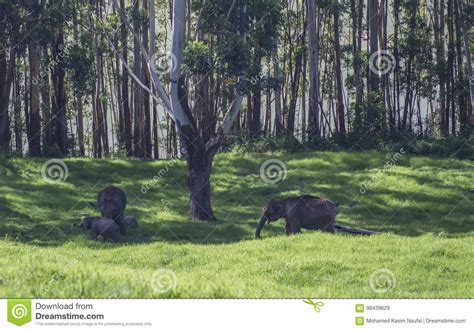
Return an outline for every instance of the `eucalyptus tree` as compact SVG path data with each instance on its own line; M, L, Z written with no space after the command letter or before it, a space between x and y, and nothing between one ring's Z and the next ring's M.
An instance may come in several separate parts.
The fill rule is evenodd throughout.
M319 137L319 81L319 35L319 17L316 2L315 0L306 0L307 14L307 22L306 26L308 30L309 67L309 117L310 121L309 126L310 138L315 136Z
M84 28L87 24L87 16L83 14L88 11L90 5L77 2L72 6L73 38L73 44L68 48L68 52L65 55L65 67L70 85L71 93L74 97L74 101L73 105L76 121L76 133L78 141L79 155L84 157L86 150L86 141L84 125L85 115L85 107L90 101L94 88L95 75L94 58L92 52L90 51L93 47L93 34L88 30Z
M176 0L173 5L172 53L176 60L175 66L170 76L170 89L171 111L177 124L185 151L188 167L188 186L190 197L192 219L210 219L214 217L211 202L211 196L210 177L213 158L238 117L244 94L253 89L248 85L253 83L246 77L249 70L256 68L252 73L260 75L261 66L260 57L261 51L271 51L278 31L280 4L277 0L236 1L220 1L214 0L204 1L199 10L202 21L198 23L204 34L208 35L208 39L214 39L219 41L215 57L210 58L211 70L215 69L219 75L224 77L223 81L230 81L233 86L227 87L234 90L232 100L217 129L212 138L206 142L203 138L189 104L185 87L185 77L181 71L186 40L184 2ZM255 60L251 60L253 51Z
M10 2L0 2L0 20L2 23L0 30L0 151L6 152L10 150L10 126L9 109L10 93L14 77L17 46L19 30L19 25L20 18L19 9Z
M340 26L340 17L343 12L343 6L336 1L332 3L329 9L332 14L333 18L333 28L334 50L334 70L336 94L336 131L343 134L346 132L344 104L343 87L342 76L341 53Z
M34 81L39 78L40 70L39 45L40 35L34 28L39 23L46 1L39 2L33 0L29 0L24 3L25 8L28 12L28 19L26 25L26 30L31 33L27 41L28 49L29 66L30 70L29 75L29 91L30 95L29 100L30 101L27 119L28 124L27 131L29 154L32 156L41 156L41 128L40 105L40 96L39 85Z
M184 70L184 56L187 45L193 45L189 38L191 30L186 37L187 18L186 1L177 0L173 2L172 19L172 39L170 56L172 63L169 78L169 95L165 90L159 75L153 68L150 55L138 36L134 33L134 39L139 45L141 53L148 67L156 92L153 96L161 101L165 109L176 124L181 140L182 152L186 158L188 167L188 187L192 220L207 220L215 218L211 203L211 187L210 178L213 159L238 117L244 96L249 90L250 83L246 73L253 64L250 56L252 43L248 40L250 35L258 29L259 39L264 40L269 50L272 46L277 33L279 2L275 0L256 1L219 1L215 0L203 1L197 16L199 21L195 25L211 37L217 38L219 42L215 55L202 63L206 70L215 70L220 72L230 84L227 88L234 94L226 110L221 109L223 115L217 128L208 141L203 140L202 127L200 129L196 120L196 115L192 110L193 105L189 102L187 80ZM127 65L127 72L137 84L148 93L152 92ZM187 63L187 68L191 67L191 73L202 73L203 68ZM261 15L259 20L251 19L257 9L266 13ZM116 52L118 51L109 38L109 43ZM207 50L205 43L201 49ZM199 52L198 56L204 56Z
M470 117L470 123L474 128L474 74L472 66L470 47L468 39L468 34L469 32L466 26L463 16L463 11L462 4L461 0L455 0L455 7L456 19L458 27L458 36L462 41L465 53L468 80L469 90L470 104L470 108L466 117ZM462 59L459 64L462 65ZM466 126L462 122L461 125ZM458 52L460 54L460 48ZM463 111L461 108L461 112ZM457 44L460 45L460 43Z

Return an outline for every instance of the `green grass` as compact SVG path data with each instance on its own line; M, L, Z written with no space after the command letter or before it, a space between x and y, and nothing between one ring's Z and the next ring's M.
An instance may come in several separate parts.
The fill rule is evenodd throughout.
M384 169L388 156L378 152L310 152L289 155L224 153L217 156L212 177L214 207L217 219L212 222L189 222L185 162L66 159L69 175L65 182L53 183L44 180L41 175L42 159L0 159L0 297L121 298L170 297L218 298L223 297L429 298L474 297L473 263L474 259L474 200L471 191L474 180L474 162L451 159L403 156L391 167ZM254 229L262 207L269 199L310 193L329 198L338 204L338 223L383 231L382 235L364 237L304 231L301 235L285 237L283 220L267 225L262 232L263 240L254 240ZM114 244L91 241L81 232L71 226L83 213L98 214L89 204L100 189L112 183L126 191L129 202L126 213L136 215L142 227L128 232L126 243ZM260 165L269 158L277 158L285 162L288 172L285 180L275 185L265 183L260 177ZM176 276L176 288L161 294L153 285L154 271L162 269L171 270ZM167 170L158 180L152 181L162 168ZM387 291L372 291L370 280L376 280L375 288ZM368 186L367 193L360 193L361 184ZM148 192L142 193L143 184L150 184Z

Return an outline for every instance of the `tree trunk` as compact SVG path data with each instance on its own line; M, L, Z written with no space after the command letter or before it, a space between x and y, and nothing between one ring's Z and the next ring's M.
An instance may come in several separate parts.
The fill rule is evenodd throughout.
M346 130L345 125L344 106L343 89L341 62L340 40L339 33L339 14L337 9L334 14L334 20L333 24L334 34L334 56L335 58L334 69L336 89L336 110L338 127L337 130L340 133L345 134Z
M456 37L456 49L457 73L456 87L458 103L459 110L459 114L460 132L463 133L469 128L466 104L466 93L463 87L464 81L463 65L462 52L462 37L459 19L460 19L457 8L457 0L456 0L455 5L455 13L456 21L455 19Z
M378 0L368 0L368 24L369 46L369 57L374 56L373 60L377 60L377 57L375 55L378 51L378 30L379 26L378 21ZM369 90L369 93L375 92L379 90L378 73L371 70L368 71L369 82L368 86ZM371 118L369 114L369 120L374 120Z
M54 100L53 108L54 132L53 139L63 156L67 154L67 121L66 112L67 108L66 103L65 73L63 62L64 42L63 30L62 26L59 30L58 35L53 46L53 59L57 64L53 71Z
M439 95L438 108L437 112L440 120L439 123L440 132L441 136L446 136L446 122L444 114L445 114L446 100L445 81L446 63L445 65L444 32L444 0L434 0L434 32L436 47L437 69L438 73L439 89Z
M354 107L354 121L353 125L354 131L358 132L362 128L361 114L361 110L363 87L363 83L361 75L361 55L360 51L361 39L361 27L359 23L362 17L362 5L359 1L358 5L360 6L357 11L356 4L356 0L351 0L350 5L351 9L352 29L352 44L353 62L352 60L354 74L356 94L355 102Z
M448 6L447 14L448 34L448 51L447 58L448 78L447 82L448 90L448 94L447 98L449 101L449 105L446 111L446 131L449 135L450 120L450 116L452 116L451 127L451 131L452 135L455 135L454 117L455 115L455 105L454 101L455 97L454 67L454 55L455 47L454 43L453 8L453 0L448 0L447 6Z
M158 125L158 115L157 104L154 98L152 101L152 108L151 113L153 116L153 122L152 126L153 134L153 159L159 159L159 148ZM155 54L155 0L149 0L149 22L150 28L149 26L150 42L150 54ZM155 89L153 86L152 90L154 91Z
M306 86L307 78L306 80L307 66L307 59L305 56L303 59L303 65L302 70L303 74L302 81L302 85L301 106L301 141L304 142L306 141L306 132L307 128L306 121L307 121L306 116Z
M390 92L390 86L389 82L390 78L390 71L383 74L381 88L383 92L384 101L385 107L388 113L384 112L384 116L387 117L388 115L388 130L390 133L394 126L393 109L391 97ZM388 37L388 10L389 12L388 4L388 0L383 0L383 13L381 21L382 21L381 46L384 51L388 49L387 41ZM393 62L391 65L395 65ZM387 123L387 121L384 122Z
M250 93L249 93L246 98L247 101L246 104L247 105L244 119L245 127L245 131L250 138L251 134L252 116L253 113L252 108L252 98Z
M83 110L83 106L82 95L81 97L80 95L76 97L77 109L77 133L79 145L79 155L81 156L85 156L85 151L84 130Z
M205 143L210 140L214 132L212 123L214 120L212 115L213 111L211 105L209 93L210 87L210 83L209 78L212 73L207 73L199 76L198 84L196 84L194 112L196 117L197 126L202 138Z
M39 92L39 53L38 46L34 40L30 40L28 43L28 48L30 67L30 81L29 85L30 99L29 117L28 124L29 124L27 132L29 148L29 154L32 156L41 156L41 142L40 144L41 136L40 111L39 104L40 97Z
M15 95L14 102L14 122L15 144L15 151L20 154L23 149L21 122L21 98L20 79L19 74L17 69L14 78L14 97Z
M378 30L379 26L378 21L378 0L368 0L368 7L367 14L369 43L368 48L369 62L371 61L377 62L378 58L377 54L379 50L378 43ZM376 94L380 92L379 85L379 73L374 69L377 65L376 63L372 63L372 69L370 63L367 71L368 77L368 97L369 105L367 109L367 123L372 126L371 130L377 130L378 126L376 123L378 119L378 110L375 105Z
M279 66L278 47L278 41L276 38L272 53L273 69L276 82L277 85L275 89L275 116L274 120L275 132L275 136L279 136L283 133L282 116L282 112L281 97L282 99L281 91L281 87L282 83L280 80L280 70Z
M10 147L10 121L8 109L10 97L10 93L14 74L15 66L15 56L16 56L14 51L10 51L10 57L8 63L6 57L5 50L0 50L0 151L9 151Z
M406 85L406 92L403 112L402 125L402 129L404 132L407 128L407 123L408 119L409 111L411 112L413 99L413 88L412 84L413 76L413 65L414 57L416 56L415 51L415 38L412 34L408 34L408 57L406 67L407 78ZM411 8L409 22L409 26L411 31L415 31L416 27L416 17L418 6L418 0L412 0L411 4ZM410 130L411 126L411 119L408 123Z
M195 120L192 116L187 97L187 93L184 86L185 82L185 78L181 74L181 66L183 62L183 55L186 36L185 26L186 16L186 4L184 1L174 0L173 5L172 40L172 54L174 54L176 63L170 75L170 98L171 108L181 139L181 146L184 146L188 167L188 187L190 202L191 216L193 220L209 220L214 218L210 197L211 192L210 187L210 176L213 153L208 151L202 139L199 135Z
M145 155L143 147L144 124L143 93L137 83L133 93L133 112L134 116L133 135L133 155L136 157L144 157ZM140 81L143 81L141 68L140 41L141 26L139 22L135 19L133 27L135 37L132 39L134 40L133 47L133 72ZM133 3L133 8L132 10L138 14L140 9L139 0L135 0Z
M262 96L260 82L257 78L255 84L253 84L252 93L252 107L250 108L252 113L250 124L250 138L258 138L261 133L261 109L262 101L261 103ZM255 52L254 63L259 67L261 63L261 53L257 45ZM258 75L260 75L260 71Z
M394 26L394 56L395 60L394 67L393 97L394 112L393 116L394 120L394 126L397 122L400 129L401 120L400 122L400 90L399 85L400 87L399 70L399 38L400 16L400 0L394 0L394 15L395 19Z
M126 67L127 63L128 48L127 37L127 26L125 12L125 0L120 0L120 10L121 20L120 35L122 50L122 56L124 63L122 63L121 87L122 91L122 98L121 102L123 107L123 129L124 127L123 138L124 142L127 156L132 156L132 142L130 108L130 104L128 86L128 76Z
M148 159L152 159L151 124L150 97L150 96L146 91L143 95L143 115L144 115L142 132L143 131L142 143L144 151L143 152L143 156ZM142 65L143 69L143 81L146 86L151 87L150 80L150 75L147 68L147 64L145 58ZM149 44L149 35L148 26L145 26L143 33L143 45L148 53L150 49ZM151 0L143 0L143 8L146 13L150 15L148 3Z
M97 158L102 158L102 150L100 130L100 81L99 76L95 81L94 90L92 98L92 146L93 156ZM98 77L100 74L100 59L98 33L95 33L94 40L94 47L93 54L94 54L97 73ZM91 11L88 14L88 24L90 30L95 31L95 28ZM96 12L98 17L98 1L96 4Z
M191 148L187 155L188 175L188 186L190 202L190 209L192 220L210 220L214 218L211 202L211 187L210 178L212 163L212 156L206 152L205 145L200 148Z
M41 116L43 125L42 130L42 142L43 146L54 146L54 126L56 122L52 120L53 116L52 112L53 112L56 102L54 96L52 101L50 93L51 92L50 83L54 81L54 70L51 70L51 72L45 72L44 77L41 81L40 86L40 92L42 105L41 110ZM43 48L42 58L48 58L48 45L44 45ZM53 96L56 94L53 90Z
M470 100L470 120L471 126L474 126L474 75L471 60L470 48L468 38L468 32L465 25L462 14L462 9L461 0L456 0L456 14L458 22L459 22L460 30L463 40L463 44L465 52L466 58L466 63L468 75L469 90Z
M319 48L318 50L319 28L318 16L316 13L316 3L312 0L306 0L307 10L307 21L309 52L309 110L308 108L309 113L308 138L312 139L312 138L320 136L319 111L319 103L318 99L319 87L319 79L318 75L319 69Z
M104 66L104 58L102 52L100 54L100 65L99 76L100 82L101 88L100 86L100 91L102 91L100 99L100 111L101 121L100 130L102 138L103 144L104 155L107 156L109 155L109 140L108 131L109 133L108 126L108 109L106 99L107 93L105 81L105 77L106 73L107 65Z
M299 86L302 64L303 52L297 51L296 56L294 70L292 75L290 87L291 91L290 103L287 116L286 127L287 132L289 136L293 136L295 128L295 122L296 108L298 97ZM300 39L304 40L304 36Z

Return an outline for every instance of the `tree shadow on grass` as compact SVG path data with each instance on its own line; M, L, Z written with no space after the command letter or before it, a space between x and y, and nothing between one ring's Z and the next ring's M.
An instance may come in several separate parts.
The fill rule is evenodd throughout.
M125 244L139 244L157 242L207 244L223 244L253 239L256 224L265 203L273 198L282 198L290 195L311 194L326 197L337 202L339 211L338 222L352 226L366 228L408 236L418 236L428 232L462 235L474 231L474 220L472 215L473 195L461 201L455 199L456 187L444 185L439 179L430 179L428 175L403 174L403 178L411 178L419 185L428 185L430 189L445 187L450 196L445 197L420 191L408 197L401 187L394 189L375 187L364 195L359 193L358 181L369 176L363 169L383 166L384 159L371 160L358 154L335 158L327 153L318 155L317 169L311 164L306 164L311 157L294 156L295 160L304 163L291 165L291 156L286 156L289 170L288 179L276 185L268 185L259 178L259 159L264 160L269 156L247 159L238 159L226 165L223 161L217 162L213 179L213 204L218 219L211 222L190 222L188 212L188 199L185 189L185 164L179 163L170 168L146 194L141 193L142 181L153 178L160 169L166 168L166 162L113 161L67 160L70 176L65 184L51 185L22 176L22 170L17 166L8 168L12 174L0 178L0 206L0 237L39 246L57 246L83 237L94 247L115 247L108 244L100 244L87 239L87 234L72 228L72 223L79 220L82 211L93 215L99 213L86 203L94 201L98 191L109 184L117 185L125 190L130 200L125 213L136 215L142 227L127 233ZM284 220L265 227L264 236L284 236Z
M215 221L200 221L196 222L190 221L166 221L158 224L148 223L144 224L138 229L129 231L129 235L127 235L126 242L131 243L146 243L160 241L182 243L205 244L221 244L237 242L249 237L251 228L246 225L241 225L227 224L223 222Z

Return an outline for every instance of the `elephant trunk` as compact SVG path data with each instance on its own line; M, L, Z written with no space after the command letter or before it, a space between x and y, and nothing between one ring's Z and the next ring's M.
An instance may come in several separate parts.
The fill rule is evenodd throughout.
M262 215L257 226L256 231L256 235L255 233L256 238L260 239L260 235L261 231L265 224L265 223L267 220L266 216L263 213Z

